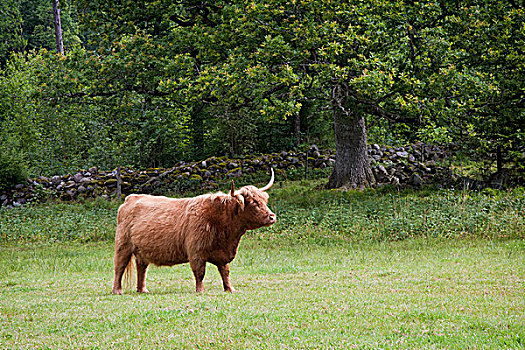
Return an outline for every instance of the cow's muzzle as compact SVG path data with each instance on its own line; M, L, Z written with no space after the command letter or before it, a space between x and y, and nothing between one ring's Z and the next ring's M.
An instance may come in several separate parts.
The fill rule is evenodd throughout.
M275 214L270 212L267 217L268 223L268 225L271 225L275 223L276 221L276 216Z

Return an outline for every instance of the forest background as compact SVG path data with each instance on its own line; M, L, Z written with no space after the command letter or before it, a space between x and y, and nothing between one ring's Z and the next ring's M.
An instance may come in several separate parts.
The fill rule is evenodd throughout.
M373 185L366 147L375 143L394 147L419 142L444 145L455 151L452 166L464 163L484 177L495 175L523 177L525 164L525 0L448 0L432 1L372 0L322 1L60 0L4 0L0 2L0 197L14 196L20 186L57 175L67 182L92 166L112 174L115 168L175 167L181 161L199 161L211 156L245 157L286 150L298 154L314 145L336 151L335 167L321 170L331 187L355 188ZM92 200L35 202L0 210L0 348L108 348L133 346L146 349L289 348L523 348L525 343L525 240L525 199L523 187L475 190L428 187L416 190L386 186L368 191L336 191L323 189L326 180L288 181L277 168L277 181L270 193L270 206L279 218L273 226L246 233L232 267L237 294L223 293L218 273L210 271L206 277L206 293L195 295L191 271L186 265L148 270L148 296L127 289L122 297L111 296L116 218L120 201L109 201L100 196ZM234 179L237 186L267 182L266 168L257 176ZM59 4L63 45L57 45L53 4ZM43 190L35 185L36 194L49 195ZM222 183L216 189L227 190L230 184Z
M403 1L399 0L347 1L168 1L64 0L59 3L64 54L57 52L52 0L5 0L0 5L0 187L10 186L25 176L62 174L95 165L106 170L117 166L148 167L169 167L181 161L200 160L212 155L239 156L285 150L304 150L313 145L337 149L336 162L329 187L359 187L371 184L366 143L397 145L418 142L454 144L459 154L479 163L484 175L496 172L523 173L525 126L525 1Z

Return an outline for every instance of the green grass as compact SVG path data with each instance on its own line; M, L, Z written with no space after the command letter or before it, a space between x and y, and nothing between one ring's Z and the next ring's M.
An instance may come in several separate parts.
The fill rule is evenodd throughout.
M232 265L232 278L238 293L223 293L218 272L209 265L205 283L207 291L199 296L194 293L194 281L188 265L182 265L171 268L151 268L148 275L149 295L140 295L129 290L122 296L111 295L112 265L112 247L110 243L61 245L33 248L2 248L0 259L3 267L0 273L0 347L5 349L26 348L208 348L347 348L355 346L365 348L429 348L520 348L525 346L525 244L521 241L492 242L483 240L465 240L421 239L381 243L351 244L335 247L305 245L263 248L250 236L241 243L239 255Z
M150 267L147 280L149 295L138 294L128 289L123 296L111 295L113 242L117 204L97 200L80 204L44 204L0 212L0 349L141 348L147 349L318 348L495 348L525 348L525 270L524 209L523 188L508 192L488 191L481 193L427 190L399 192L392 190L349 192L315 190L316 183L295 182L276 186L271 193L270 205L277 214L279 223L270 228L250 232L244 237L231 269L232 283L239 292L232 294L222 292L220 277L214 266L208 265L204 294L195 295L193 277L188 264L167 268Z

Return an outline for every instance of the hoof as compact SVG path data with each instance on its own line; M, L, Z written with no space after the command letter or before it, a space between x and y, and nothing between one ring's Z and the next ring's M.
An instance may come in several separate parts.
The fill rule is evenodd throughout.
M140 293L145 293L143 294L149 293L149 290L145 289L139 289L141 290L137 289L137 292Z
M123 294L123 290L121 289L113 289L112 292L112 294L117 295L121 295Z

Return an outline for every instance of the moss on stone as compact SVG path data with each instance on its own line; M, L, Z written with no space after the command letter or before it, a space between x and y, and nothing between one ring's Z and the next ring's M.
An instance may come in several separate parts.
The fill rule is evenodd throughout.
M202 176L201 176L197 174L194 174L190 176L190 180L198 181L202 181Z

